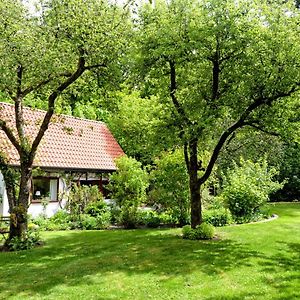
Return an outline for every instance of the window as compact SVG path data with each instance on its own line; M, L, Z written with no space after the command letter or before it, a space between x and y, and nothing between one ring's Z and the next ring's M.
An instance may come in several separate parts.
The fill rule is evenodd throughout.
M32 196L33 194L33 201L40 201L41 199L48 198L50 202L51 201L57 201L58 199L58 180L59 179L55 178L37 177L39 178L33 178L33 191Z

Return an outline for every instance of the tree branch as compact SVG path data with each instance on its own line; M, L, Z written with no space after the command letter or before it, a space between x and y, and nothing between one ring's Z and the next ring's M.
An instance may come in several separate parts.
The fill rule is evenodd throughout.
M16 98L20 97L22 92L21 87L22 89L22 82L23 70L23 66L20 64L17 68L17 91Z
M0 121L0 127L4 132L13 145L15 147L19 154L21 153L21 149L20 145L18 141L14 135L11 129L7 126L5 121L1 120Z
M25 97L25 96L33 91L37 90L43 86L44 86L55 79L57 77L68 77L72 76L72 73L70 72L65 72L67 73L62 73L55 76L56 77L52 77L49 75L47 79L39 82L39 83L34 86L31 86L27 88L23 91L22 92L22 96Z
M40 142L43 137L45 132L48 128L51 118L54 112L54 106L56 98L69 86L74 82L83 74L86 69L85 68L84 50L81 47L79 50L79 57L77 67L77 69L71 76L58 86L58 88L53 91L48 98L48 108L43 120L41 126L37 135L32 144L31 150L29 156L29 163L33 163L34 157L37 150L37 148Z
M189 170L190 166L190 163L188 151L188 145L186 142L184 145L184 156L187 169Z
M175 107L178 113L184 121L186 124L190 124L191 125L192 123L188 118L183 108L179 102L176 96L177 85L176 80L176 71L175 62L173 61L169 61L170 69L170 96Z
M103 64L99 64L88 66L85 67L85 70L89 70L102 67L104 68L108 66L104 63Z
M202 177L198 181L199 185L203 184L209 177L212 171L216 161L218 157L223 146L232 133L238 129L248 124L245 122L248 117L254 110L263 105L269 105L280 98L289 96L296 91L296 87L294 85L289 91L285 92L280 92L270 97L262 97L257 99L247 107L238 120L234 123L221 134L221 136L214 149L207 167L205 172Z
M25 135L24 130L24 124L23 111L23 107L21 95L20 93L18 97L14 99L15 105L14 104L15 110L15 122L18 134L20 141L21 147L23 143Z
M245 122L244 124L245 126L249 126L253 128L269 135L275 136L278 137L281 135L277 132L275 132L269 131L258 125L250 122Z

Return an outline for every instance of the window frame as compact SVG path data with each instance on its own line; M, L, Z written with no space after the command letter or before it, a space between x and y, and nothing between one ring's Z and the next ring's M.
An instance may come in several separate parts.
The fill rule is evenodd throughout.
M41 199L34 199L34 179L46 179L50 181L51 180L56 180L57 182L57 188L56 199L54 200L50 199L49 202L50 203L54 203L58 202L59 186L59 177L49 176L34 176L33 178L32 176L31 187L31 203L40 203L42 202Z

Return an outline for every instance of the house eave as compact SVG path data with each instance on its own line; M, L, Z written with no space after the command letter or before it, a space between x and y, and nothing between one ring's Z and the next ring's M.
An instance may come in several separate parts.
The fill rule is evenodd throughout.
M48 172L54 172L52 173L59 172L78 173L94 173L98 174L103 173L111 173L116 171L116 169L104 169L92 168L94 169L89 168L85 168L67 167L60 167L52 166L54 167L45 166L47 167L41 166L33 166L33 168L39 168L43 171ZM18 168L21 166L17 165L10 165L14 168Z

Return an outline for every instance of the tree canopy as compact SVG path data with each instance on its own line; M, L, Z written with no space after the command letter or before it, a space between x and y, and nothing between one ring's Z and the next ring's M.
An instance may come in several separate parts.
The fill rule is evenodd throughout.
M298 69L300 60L299 50L298 13L291 2L281 3L266 1L176 1L161 1L153 8L147 6L141 10L138 39L141 67L145 82L142 87L151 94L155 93L172 112L177 124L177 131L173 134L179 137L184 148L186 162L189 173L192 204L192 225L195 226L201 222L201 214L200 187L208 180L223 147L234 137L235 132L244 127L251 127L258 130L267 131L280 128L297 138L299 133L299 102L297 96L300 80ZM206 150L211 154L207 163L203 163L201 157Z
M15 126L10 127L8 120L0 119L0 127L17 150L20 157L20 175L18 192L15 186L6 186L14 190L8 192L11 218L10 235L8 241L15 236L21 236L27 228L27 212L31 187L32 166L37 149L51 120L57 99L83 75L92 74L103 80L105 75L115 71L128 41L126 36L130 28L130 23L128 19L128 9L124 9L107 1L85 0L56 0L38 1L39 12L35 15L31 15L21 1L3 0L0 4L0 68L1 72L0 83L0 91L4 99L13 102L15 107ZM46 109L45 116L38 128L37 136L31 136L26 130L26 123L23 116L23 107L24 103L32 102L32 107L37 99ZM2 170L6 170L8 162L2 157Z

